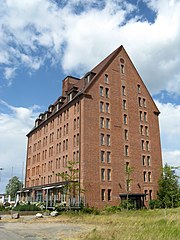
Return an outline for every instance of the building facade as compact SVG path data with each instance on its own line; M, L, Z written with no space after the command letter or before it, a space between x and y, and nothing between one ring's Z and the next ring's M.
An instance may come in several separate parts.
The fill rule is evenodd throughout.
M69 76L63 80L62 95L53 104L49 106L47 111L39 115L35 122L35 126L27 135L28 139L25 183L25 187L20 195L31 201L45 201L47 206L52 206L58 203L70 204L67 194L67 190L68 180L65 181L59 173L69 173L68 164L69 161L77 163L73 166L77 171L76 181L80 187L73 195L73 205L79 204L80 199L83 204L93 207L102 208L107 205L119 205L123 199L130 198L135 207L147 206L150 199L156 198L156 193L158 189L158 180L161 172L162 162L158 119L159 111L156 106L146 87L123 46L121 46L80 79ZM85 190L81 192L80 188Z

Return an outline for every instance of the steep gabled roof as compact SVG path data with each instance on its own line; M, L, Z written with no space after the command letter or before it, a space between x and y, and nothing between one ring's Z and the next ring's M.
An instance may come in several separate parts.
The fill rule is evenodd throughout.
M123 47L122 45L119 47L109 55L102 61L91 70L90 72L92 72L96 74L92 79L90 83L86 86L83 92L87 92L86 91L92 84L102 73L110 64L115 58L119 53L122 49Z

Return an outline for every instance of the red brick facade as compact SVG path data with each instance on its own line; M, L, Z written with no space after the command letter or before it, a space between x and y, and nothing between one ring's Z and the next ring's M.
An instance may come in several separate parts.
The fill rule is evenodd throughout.
M61 178L57 174L60 172L66 172L68 161L78 161L77 168L79 168L80 184L85 191L82 195L86 205L102 208L107 205L118 205L123 197L126 197L127 191L127 175L125 170L129 165L133 170L129 177L133 180L130 183L128 195L137 201L138 196L143 197L144 192L146 195L144 203L146 206L149 200L155 198L157 190L159 177L162 165L160 139L158 119L159 111L142 80L123 47L122 46L117 49L81 79L71 77L67 77L63 82L62 96L53 104L49 106L48 111L42 114L36 119L35 126L28 134L28 140L25 190L35 192L50 188L55 188L63 183ZM62 191L57 190L51 194L51 200L54 198L61 200Z

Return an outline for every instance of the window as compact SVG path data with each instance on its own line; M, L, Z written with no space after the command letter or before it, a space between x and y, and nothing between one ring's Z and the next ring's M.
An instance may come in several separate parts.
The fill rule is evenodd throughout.
M77 134L77 146L79 146L79 134Z
M148 113L144 112L144 121L147 122L147 114Z
M106 103L106 113L109 113L109 103Z
M125 67L122 63L120 66L120 71L123 75L125 72Z
M126 174L128 172L129 168L129 162L126 162L125 164L125 168Z
M101 162L105 162L105 152L103 151L101 151Z
M144 146L144 140L141 140L141 149L144 150L145 149Z
M110 119L108 118L106 118L106 128L109 129L110 129Z
M107 87L105 90L105 94L106 98L109 98L109 89Z
M103 96L103 88L104 87L100 86L100 96Z
M151 178L152 176L151 172L148 172L148 181L151 182Z
M139 96L138 101L140 108L142 105L141 101L141 97L140 98Z
M107 146L110 146L110 135L107 135Z
M149 190L149 199L152 200L152 190Z
M145 134L147 138L149 135L148 127L146 125L145 128Z
M140 132L142 136L143 134L143 125L140 125Z
M143 107L146 107L146 100L147 99L143 98Z
M100 119L100 127L101 129L104 128L104 118L102 116Z
M111 189L108 189L108 201L111 201L111 191L112 193Z
M125 156L129 156L129 149L128 145L125 145Z
M74 119L74 130L76 130L76 119Z
M137 85L138 91L138 93L141 93L141 88L139 84Z
M147 174L145 170L143 173L143 178L144 182L147 182Z
M123 100L123 109L126 110L127 108L126 100Z
M79 128L79 116L77 119L77 128Z
M148 191L146 190L144 190L145 196L145 201L148 201Z
M149 151L149 141L146 141L146 150Z
M151 157L149 156L147 156L147 165L150 166L151 164Z
M105 169L101 169L101 181L105 181Z
M142 111L140 111L140 121L142 121Z
M101 134L101 138L100 141L101 145L104 145L104 141L105 143L104 138L104 134Z
M111 152L107 151L107 163L110 163L111 161Z
M145 156L143 154L142 159L142 163L144 167L146 165L145 160Z
M76 136L74 135L73 144L74 148L76 145Z
M102 189L101 192L101 200L104 201L105 201L105 189Z
M109 82L108 75L106 73L104 77L104 81L107 85Z
M104 103L102 102L100 102L100 112L104 112Z
M122 95L125 96L126 95L126 91L125 86L122 86Z
M126 128L124 131L124 139L127 140L128 140L128 130Z
M108 169L107 172L107 177L108 181L111 181L111 169Z
M127 116L128 115L124 114L124 124L127 124Z

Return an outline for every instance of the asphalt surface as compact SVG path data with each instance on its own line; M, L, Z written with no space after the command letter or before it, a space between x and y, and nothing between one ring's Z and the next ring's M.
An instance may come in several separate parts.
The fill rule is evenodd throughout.
M83 224L71 224L52 222L48 223L42 222L36 222L38 221L32 222L32 217L28 217L30 218L22 221L23 222L18 222L18 220L14 220L13 222L8 222L1 220L0 221L0 240L20 240L24 239L31 240L62 240L72 238L70 239L75 239L75 235L76 236L81 233L90 231L93 228Z

